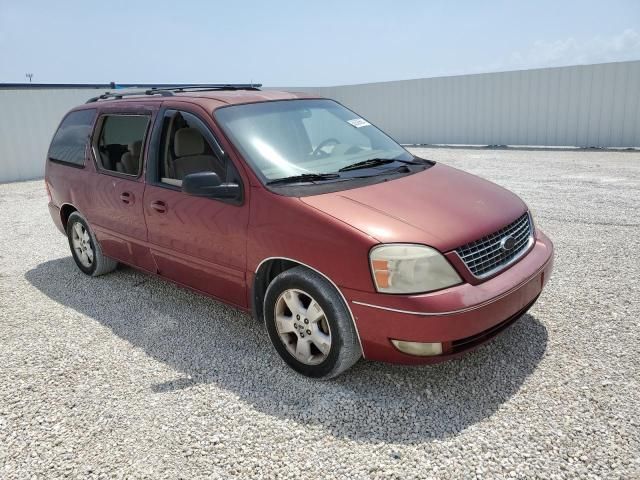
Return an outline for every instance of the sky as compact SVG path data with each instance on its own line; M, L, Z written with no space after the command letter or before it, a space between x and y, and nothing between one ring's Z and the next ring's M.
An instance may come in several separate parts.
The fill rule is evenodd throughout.
M616 61L640 60L640 0L439 1L395 0L250 1L162 1L74 1L0 0L0 82L25 82L25 73L33 73L33 83L203 83L252 82L272 86L325 86Z

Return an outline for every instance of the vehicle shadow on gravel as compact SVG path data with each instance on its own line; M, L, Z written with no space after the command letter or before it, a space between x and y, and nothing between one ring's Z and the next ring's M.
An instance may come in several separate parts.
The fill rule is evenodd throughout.
M163 281L127 268L99 278L88 278L78 271L71 258L67 257L42 263L24 275L30 283L54 301L73 309L109 328L117 335L158 361L165 363L177 371L175 378L147 386L154 394L165 395L197 385L212 384L231 392L260 412L304 425L318 426L337 437L367 442L417 443L454 435L489 416L518 391L543 357L547 346L547 329L534 316L527 314L491 343L459 359L433 366L405 367L362 361L338 378L328 382L314 381L301 376L286 367L274 351L262 326L242 312ZM216 421L217 411L210 411L212 422ZM74 342L71 330L68 342ZM193 395L203 395L201 388Z

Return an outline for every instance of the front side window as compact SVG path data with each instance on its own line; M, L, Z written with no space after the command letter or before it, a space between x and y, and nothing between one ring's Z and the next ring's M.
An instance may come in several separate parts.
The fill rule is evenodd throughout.
M66 116L56 132L51 143L48 153L48 159L54 161L80 166L84 166L86 149L96 114L96 109L87 109L78 111L72 112Z
M230 106L217 109L214 114L219 123L263 180L268 182L289 177L340 172L362 162L375 161L380 163L411 162L414 157L384 133L351 111L337 103L329 100L301 100L277 101Z
M226 162L219 158L212 144L208 139L207 128L196 116L187 112L171 110L165 112L163 120L158 161L159 181L163 183L175 186L181 186L183 178L188 174L202 172L216 172L221 180L225 181L227 177Z
M148 115L109 114L102 117L100 133L96 141L97 156L102 169L129 175L139 176L142 165L142 151L150 119Z

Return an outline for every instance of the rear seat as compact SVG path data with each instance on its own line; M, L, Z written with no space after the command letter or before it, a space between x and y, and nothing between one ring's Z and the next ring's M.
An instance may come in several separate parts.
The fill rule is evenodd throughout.
M120 161L116 166L117 170L123 173L133 175L137 175L139 171L141 149L142 147L142 141L138 140L129 144L128 151L123 154Z

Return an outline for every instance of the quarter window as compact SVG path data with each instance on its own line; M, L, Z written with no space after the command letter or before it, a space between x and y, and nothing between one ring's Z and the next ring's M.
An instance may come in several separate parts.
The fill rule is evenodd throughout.
M72 112L67 115L56 132L54 136L48 152L48 159L54 161L80 166L84 166L86 149L96 113L96 109L88 109Z
M142 162L142 152L150 118L148 115L122 115L106 115L102 117L101 128L96 147L98 160L102 169L129 175L139 176L141 170Z

